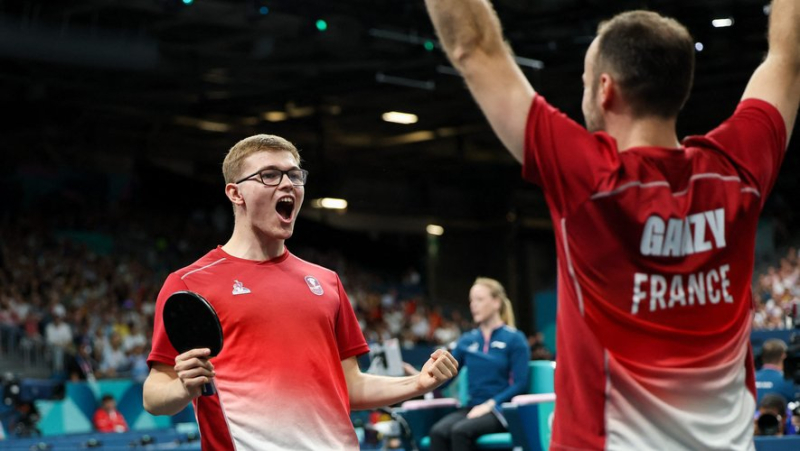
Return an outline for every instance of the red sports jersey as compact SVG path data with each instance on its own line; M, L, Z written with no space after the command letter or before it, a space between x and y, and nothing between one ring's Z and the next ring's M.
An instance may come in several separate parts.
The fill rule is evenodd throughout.
M753 364L749 341L752 307L751 290L756 224L764 202L774 183L787 145L784 122L775 108L761 100L743 100L732 117L707 135L687 138L681 148L638 147L619 152L615 140L605 133L591 134L536 95L528 119L523 177L543 187L554 224L558 261L557 367L555 385L557 400L551 448L556 450L597 449L645 450L752 449L754 394Z
M117 432L115 433L127 432L129 429L128 425L125 419L119 411L115 409L109 412L102 408L98 408L93 415L93 424L96 430L100 432L108 433Z
M226 253L218 247L193 264L169 275L157 299L152 351L147 361L173 365L177 354L167 338L163 325L162 315L165 299L175 291L188 290L199 293L211 303L219 316L223 331L224 343L222 352L214 358L216 395L199 397L194 402L204 450L329 450L358 449L358 442L351 422L348 391L341 364L342 360L368 352L368 348L348 299L336 273L298 258L286 251L281 257L263 262L240 259Z

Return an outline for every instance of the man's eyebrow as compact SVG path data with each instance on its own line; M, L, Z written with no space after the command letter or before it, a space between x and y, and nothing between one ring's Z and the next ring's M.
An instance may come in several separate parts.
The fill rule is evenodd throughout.
M256 172L263 172L261 171L272 169L284 171L281 168L275 165L268 165L257 170ZM285 171L300 169L298 166L295 165L290 168Z

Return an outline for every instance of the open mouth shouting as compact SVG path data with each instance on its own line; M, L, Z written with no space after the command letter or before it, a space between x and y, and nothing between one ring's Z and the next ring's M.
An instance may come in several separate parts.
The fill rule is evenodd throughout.
M289 223L293 220L295 203L295 199L290 196L283 196L278 199L276 206L276 210L281 220L285 223Z

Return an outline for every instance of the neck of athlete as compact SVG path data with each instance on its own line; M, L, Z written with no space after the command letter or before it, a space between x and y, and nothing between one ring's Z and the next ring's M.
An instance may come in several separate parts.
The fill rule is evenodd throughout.
M655 116L639 117L634 117L628 114L618 114L607 111L604 118L605 122L605 129L609 135L616 139L619 151L622 152L635 147L653 147L676 148L681 147L676 131L676 124L677 118L663 118Z
M493 331L498 328L502 326L504 323L499 314L496 314L479 324L479 328L484 336L490 336Z
M269 260L282 256L285 251L284 240L269 236L262 231L250 226L237 221L234 227L233 233L227 243L222 246L222 250L235 257L248 260L261 261Z

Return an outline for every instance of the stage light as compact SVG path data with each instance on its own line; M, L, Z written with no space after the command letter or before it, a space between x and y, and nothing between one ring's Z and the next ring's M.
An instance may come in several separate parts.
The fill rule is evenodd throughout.
M700 52L704 50L704 46L702 42L697 42L696 41L695 46L696 51Z
M266 120L270 122L279 122L284 121L288 119L288 114L283 111L269 111L262 114L262 117Z
M433 224L429 224L426 228L426 232L430 235L439 236L443 235L444 231L444 229L442 226Z
M182 0L182 3L186 5L190 5L192 4L194 0Z
M728 17L730 18L723 18L713 19L712 21L712 25L717 28L729 27L733 25L735 23L734 22L733 18Z
M402 124L412 124L418 122L418 117L413 114L394 111L382 113L382 119L387 122Z
M324 20L320 19L316 21L316 27L319 31L323 31L327 30L328 26L327 22Z
M317 208L337 210L344 210L348 207L348 203L345 199L333 198L320 198L312 200L312 207Z

